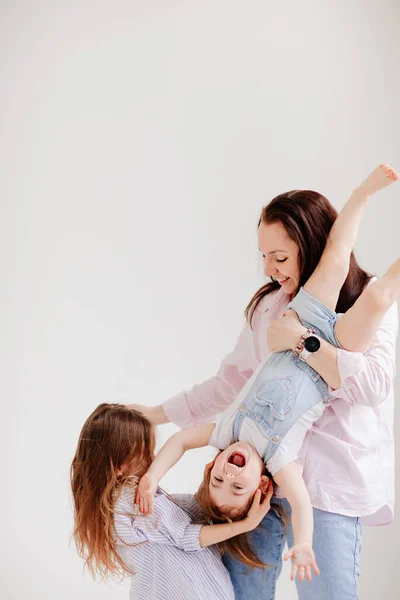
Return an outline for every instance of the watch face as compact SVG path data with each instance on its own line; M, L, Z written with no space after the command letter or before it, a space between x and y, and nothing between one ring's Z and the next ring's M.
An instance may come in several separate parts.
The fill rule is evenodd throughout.
M309 336L305 341L304 346L307 351L313 353L320 349L320 341L317 337L313 336Z

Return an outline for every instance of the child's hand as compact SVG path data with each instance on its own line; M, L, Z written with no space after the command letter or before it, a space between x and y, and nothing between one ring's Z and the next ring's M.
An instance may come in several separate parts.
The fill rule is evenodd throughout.
M291 558L292 562L291 580L295 580L297 574L299 580L303 581L305 575L308 581L312 579L311 568L312 567L316 575L321 574L315 560L315 556L311 545L307 543L295 544L284 556L285 561Z
M140 512L146 516L148 513L152 513L154 504L154 496L157 489L158 484L157 480L152 474L148 472L140 479L136 492L135 503L139 505Z
M273 494L273 485L271 481L270 483L267 492L264 498L261 503L261 490L257 489L254 496L253 502L244 520L248 527L248 531L255 529L260 523L264 517L270 510L270 501Z

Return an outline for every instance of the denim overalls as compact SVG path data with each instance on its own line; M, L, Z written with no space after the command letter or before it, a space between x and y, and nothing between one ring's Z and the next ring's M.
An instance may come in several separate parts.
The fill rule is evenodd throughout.
M245 419L252 419L263 429L265 437L269 442L262 457L265 463L271 459L279 446L282 439L303 413L310 409L318 402L328 403L330 398L327 384L307 363L299 359L292 350L281 352L273 353L264 364L244 400L239 406L233 424L233 437L235 442L239 440L240 430ZM292 309L296 311L303 325L314 330L316 334L335 346L340 347L334 332L334 327L339 315L314 298L301 287L295 298L288 304L287 309Z

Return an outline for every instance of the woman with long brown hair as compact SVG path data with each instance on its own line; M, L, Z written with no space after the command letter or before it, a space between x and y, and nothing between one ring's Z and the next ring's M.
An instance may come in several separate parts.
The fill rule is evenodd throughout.
M298 458L313 508L314 528L313 546L321 576L298 584L299 597L304 600L357 598L361 528L361 521L374 525L390 523L393 517L393 440L392 430L394 351L397 329L397 311L394 305L385 315L367 353L349 352L321 339L317 351L305 353L304 359L329 386L329 394L334 400L306 436ZM279 195L263 209L258 226L259 246L264 262L264 273L273 280L257 292L246 309L247 321L234 351L224 359L217 376L157 407L141 408L155 424L170 420L184 428L215 420L215 416L232 403L238 393L270 352L293 350L300 345L306 331L294 312L284 313L286 306L315 270L320 259L337 213L326 198L317 192L297 190ZM234 557L227 555L223 557L232 578L237 598L258 599L261 589L266 598L274 598L276 581L282 565L282 553L286 540L293 545L293 533L290 526L286 532L279 514L273 512L265 519L264 533L254 532L252 542L256 554L273 567L263 576L256 571L246 576L246 571ZM340 292L335 312L346 313L372 279L357 263L352 253L348 275ZM284 498L279 501L290 512L290 507Z
M247 565L261 567L265 566L256 556L247 552L246 533L257 527L269 509L273 486L263 497L258 492L247 512L235 520L221 519L218 525L204 524L204 515L191 497L170 497L159 488L156 495L154 515L142 516L135 502L137 483L150 466L154 458L155 441L154 428L144 414L120 404L101 404L90 415L83 426L71 468L71 483L75 515L74 537L78 551L91 574L106 579L109 575L123 578L126 573L132 577L131 598L137 600L154 600L158 598L177 600L234 600L234 593L228 572L223 565L217 544L223 543L238 558L247 557ZM236 541L231 547L228 540L234 536Z

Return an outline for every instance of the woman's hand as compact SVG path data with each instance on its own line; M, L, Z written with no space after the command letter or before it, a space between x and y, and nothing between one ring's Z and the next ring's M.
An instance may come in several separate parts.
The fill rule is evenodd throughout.
M285 311L282 318L278 320L272 321L267 330L267 341L268 349L272 352L279 352L294 349L301 337L308 329L302 325L295 311L290 309Z
M157 478L154 477L151 473L147 472L140 480L136 492L135 503L139 505L140 512L147 517L147 513L148 514L153 512L154 502L154 496L156 492L158 484Z
M164 411L162 405L154 406L148 406L136 404L129 404L125 406L129 409L133 409L137 411L142 413L153 425L158 425L170 422Z
M291 559L292 561L291 580L295 580L297 574L300 581L304 580L305 575L307 580L312 580L311 569L312 568L317 576L320 574L318 567L315 560L315 556L312 547L307 543L295 544L285 555L284 558L285 561Z
M266 494L261 503L262 494L260 489L257 489L254 496L252 504L244 520L247 530L250 531L256 528L260 523L264 517L270 510L270 503L273 493L273 484L271 480Z

